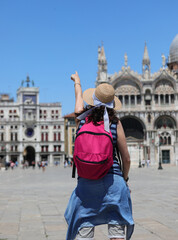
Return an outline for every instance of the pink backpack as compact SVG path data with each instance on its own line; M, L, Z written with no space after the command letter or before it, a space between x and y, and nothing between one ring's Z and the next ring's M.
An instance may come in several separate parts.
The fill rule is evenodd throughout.
M101 125L96 126L91 122L89 123L85 123L78 132L75 141L74 154L73 156L74 162L77 168L78 175L83 178L92 179L99 179L105 176L113 164L113 139L111 131L109 133L104 130L104 125L102 122Z

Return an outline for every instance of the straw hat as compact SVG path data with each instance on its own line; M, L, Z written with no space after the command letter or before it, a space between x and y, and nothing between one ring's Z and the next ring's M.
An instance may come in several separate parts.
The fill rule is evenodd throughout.
M99 85L95 88L90 88L84 91L83 94L83 100L89 105L94 106L93 95L95 92L95 96L100 100L100 102L104 103L108 103L114 100L114 110L118 110L121 109L122 105L120 101L115 95L115 91L113 87L110 84L104 83Z

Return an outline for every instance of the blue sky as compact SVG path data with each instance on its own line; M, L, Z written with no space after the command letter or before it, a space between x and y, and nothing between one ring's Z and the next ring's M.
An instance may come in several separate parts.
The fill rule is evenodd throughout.
M95 86L95 82L97 73L97 53L98 47L103 40L108 64L108 73L118 72L124 64L124 54L127 53L128 57L128 65L134 70L141 74L144 45L146 40L151 63L151 69L152 73L158 71L162 64L161 55L163 52L167 58L169 52L169 48L172 41L178 32L178 13L177 15L178 4L178 0L151 0L147 1L139 0L129 0L125 1L117 0L44 0L0 0L0 93L8 93L16 100L16 90L21 86L21 81L26 79L27 73L34 82L36 86L40 88L40 102L61 102L63 115L73 112L74 108L74 88L73 83L70 79L70 75L76 70L78 71L81 79L83 90Z

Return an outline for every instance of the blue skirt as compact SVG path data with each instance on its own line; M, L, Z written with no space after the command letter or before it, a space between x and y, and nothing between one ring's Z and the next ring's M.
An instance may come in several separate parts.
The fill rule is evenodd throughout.
M74 240L77 233L82 227L91 227L103 224L114 224L125 225L127 226L126 239L129 240L133 232L134 226L134 222L132 216L132 206L129 189L121 174L120 175L116 174L109 173L101 179L97 180L90 180L79 177L77 186L73 192L69 201L67 208L65 212L65 218L68 224L68 229L67 233L66 240Z

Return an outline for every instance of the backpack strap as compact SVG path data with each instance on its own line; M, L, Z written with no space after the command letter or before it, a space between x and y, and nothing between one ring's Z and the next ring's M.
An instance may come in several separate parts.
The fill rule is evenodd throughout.
M72 178L75 178L76 170L76 166L73 160L72 176ZM81 120L78 128L76 131L76 136L78 132L85 123L85 120Z
M122 164L120 152L117 146L117 123L112 123L110 128L111 130L111 132L113 136L113 144L114 142L113 147L113 158L115 157L117 160L120 166L120 167L122 171Z

